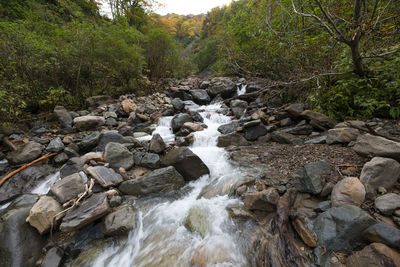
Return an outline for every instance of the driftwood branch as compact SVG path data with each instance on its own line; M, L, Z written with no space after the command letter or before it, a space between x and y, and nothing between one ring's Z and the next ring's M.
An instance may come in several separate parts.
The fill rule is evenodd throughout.
M0 180L0 187L1 187L3 183L14 175L25 169L30 166L34 165L36 163L53 156L57 154L58 153L49 153L29 163L24 165L8 174Z
M3 142L9 147L10 147L11 150L16 151L17 149L17 147L7 138L3 138Z

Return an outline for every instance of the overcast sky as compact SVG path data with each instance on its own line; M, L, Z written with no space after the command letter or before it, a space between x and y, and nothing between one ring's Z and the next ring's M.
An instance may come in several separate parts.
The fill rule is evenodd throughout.
M168 13L175 13L183 15L192 14L197 14L206 13L215 7L220 6L231 3L232 0L159 0L165 7L155 12L164 15Z

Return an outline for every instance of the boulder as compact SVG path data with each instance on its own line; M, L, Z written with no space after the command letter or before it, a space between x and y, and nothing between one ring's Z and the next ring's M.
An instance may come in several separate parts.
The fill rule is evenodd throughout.
M98 128L99 127L104 125L105 124L105 120L104 117L100 116L91 116L87 115L89 116L83 116L75 118L73 121L76 128L81 131L93 130Z
M285 109L289 114L291 117L295 119L301 116L301 115L304 110L304 108L302 104L298 104L292 104Z
M184 109L185 105L183 101L179 98L174 98L171 102L172 106L173 104L174 109L178 111L182 111Z
M258 139L258 138L267 134L267 131L265 127L266 126L260 125L256 126L254 126L247 128L245 128L245 139L249 141L254 141Z
M193 121L192 117L188 114L184 113L181 113L174 116L171 122L171 126L172 128L174 133L175 133L180 130L180 129L186 121L187 122L191 122Z
M97 148L97 151L103 152L104 151L107 144L112 142L115 143L123 144L124 142L124 136L123 136L116 131L110 131L101 135Z
M208 94L212 97L214 97L218 95L220 95L224 98L228 98L232 97L235 93L237 89L236 85L233 81L228 78L222 77L217 77L212 79L211 83L207 89Z
M362 135L358 137L355 145L353 148L357 153L363 156L375 156L391 158L400 161L400 143L393 141L387 139L383 137L366 134L367 135Z
M54 152L58 153L62 151L64 148L65 147L63 142L62 142L61 138L57 137L57 138L52 139L47 147L46 146L46 151L49 152Z
M363 244L363 240L361 234L365 230L377 222L367 213L355 206L348 205L338 207L334 207L325 212L321 213L315 220L313 229L317 236L317 245L325 248L329 251L333 251L338 252L338 251L349 252L361 244Z
M206 105L209 104L211 100L209 95L208 94L206 90L200 89L193 89L195 90L191 90L190 92L191 96L192 94L193 100L196 104L202 105Z
M235 262L234 257L231 250L229 250L223 242L216 242L213 240L214 242L205 243L196 248L190 263L190 266L200 267L217 266L240 266L240 263Z
M166 148L166 145L162 137L158 134L154 134L150 142L149 149L152 152L159 154L164 152Z
M48 196L42 196L39 201L35 203L31 209L28 217L26 220L32 227L36 228L41 235L47 233L50 229L54 221L54 224L60 217L55 220L55 216L60 213L63 209L61 205L53 198Z
M331 196L332 206L336 207L344 205L354 205L359 207L364 201L366 193L364 186L357 177L346 177L337 183L333 189Z
M116 186L123 182L124 181L122 177L119 173L116 173L113 169L102 166L97 166L95 167L89 167L88 166L87 171L102 187L107 188L112 186Z
M135 112L137 110L137 106L133 100L131 99L126 99L121 102L122 109L126 114L130 114L131 112Z
M85 183L87 182L87 178L85 174L82 172L78 173L76 173L69 176L63 178L57 182L50 188L50 192L56 197L59 202L63 204L72 199L76 198L80 194L84 192L85 188Z
M68 128L72 126L72 123L73 119L69 112L62 106L56 106L54 109L54 113L58 121L61 125L63 127Z
M56 247L54 247L49 250L46 253L42 261L40 266L43 267L57 267L61 266L62 259L64 255L64 251L60 248Z
M335 127L336 123L334 120L323 114L322 113L314 112L310 110L305 110L305 111L301 113L301 116L309 120L311 125L317 129L320 130L324 131Z
M159 155L154 153L145 153L138 164L139 165L146 168L152 169L156 169L160 167L160 163L161 163Z
M97 193L99 194L94 194L83 202L82 202L80 206L69 213L64 217L60 226L60 230L63 232L71 232L81 228L102 217L106 215L110 212L110 208L108 202L106 193Z
M244 114L248 106L248 104L246 101L240 100L232 100L230 104L231 109L233 114L238 118L241 118Z
M103 222L103 233L108 236L126 234L130 231L136 228L136 212L132 204L127 204L117 208L111 213L104 217Z
M334 127L337 128L349 128L360 129L366 131L368 131L368 127L367 127L365 122L356 120L349 120L351 121L346 121L339 123Z
M95 148L98 144L101 136L101 133L99 132L95 132L83 138L83 140L78 143L77 144L81 152L88 152Z
M123 145L118 143L117 143L112 142L107 144L105 148L104 157L105 161L109 163L111 168L113 168L119 170L119 168L124 168L125 170L129 170L134 164L133 154Z
M307 124L306 125L302 125L289 128L281 130L284 132L294 135L308 135L312 133L313 131L313 127L311 125Z
M185 122L182 127L181 130L187 129L188 130L191 132L202 131L205 129L200 125L196 123L190 122Z
M359 130L358 129L350 128L336 128L328 130L328 133L326 141L327 144L346 143L348 143L352 141L355 141L360 134Z
M378 187L383 187L389 189L394 186L400 177L400 163L395 160L389 158L375 157L370 161L365 164L361 172L360 181L364 184L367 194L367 198L372 198L376 196Z
M200 234L204 239L206 235L210 230L210 223L208 220L208 216L207 211L199 207L192 207L189 211L189 212L184 224L187 229L192 232L196 232Z
M297 173L292 176L293 181L296 188L301 192L305 192L315 194L320 194L323 188L323 182L324 178L330 174L331 170L330 164L324 161L319 161L307 164Z
M384 222L380 222L378 223L373 225L366 229L362 234L363 238L369 241L370 242L375 242L382 243L391 247L399 250L400 248L400 231L399 229Z
M184 178L176 170L173 166L155 170L137 179L134 179L123 182L119 187L119 189L122 193L130 195L136 195L136 196L162 192L165 193L171 191L176 190L182 187L185 183Z
M40 184L50 175L56 172L56 169L50 165L36 165L29 167L14 175L12 178L5 181L0 188L0 204L3 203L8 202L17 197L23 194L31 192L35 188Z
M60 170L60 177L63 178L70 175L77 173L83 170L83 167L85 163L83 159L76 157L69 159L62 167Z
M8 161L12 164L21 164L30 162L34 160L39 157L42 153L44 149L44 146L38 143L32 141L25 145L21 148L15 151L9 153L7 156Z
M375 200L375 207L383 214L388 216L392 215L395 210L400 209L400 195L393 193L389 193L382 196L377 197Z
M168 152L162 159L162 164L165 166L174 166L177 171L184 177L185 181L191 181L196 180L201 176L209 174L210 172L208 168L202 160L187 147L178 147Z
M346 266L350 267L367 267L371 266L378 267L395 267L400 266L400 253L395 250L390 248L383 244L377 243L373 243L356 252L350 256L346 260Z
M317 137L309 140L304 143L306 144L325 144L326 142L327 136L324 135L324 136Z
M247 209L254 210L262 210L270 212L274 211L279 200L279 195L278 191L274 188L269 188L262 191L252 192L245 194L243 198L243 201Z
M15 200L7 209L0 213L0 266L8 267L17 266L32 267L36 266L36 262L42 254L42 250L47 240L39 234L37 230L33 228L25 221L28 216L31 209L34 204L38 199L38 197L34 195L23 195Z
M282 131L275 131L271 133L271 139L275 142L283 144L302 144L303 142L303 140L289 133Z
M229 133L231 134L222 135L218 137L217 142L217 146L220 147L227 147L232 145L239 146L245 146L249 145L249 142L241 135L237 133Z
M222 134L228 134L236 132L236 129L240 126L238 122L237 121L233 121L227 124L221 125L218 129L218 131Z

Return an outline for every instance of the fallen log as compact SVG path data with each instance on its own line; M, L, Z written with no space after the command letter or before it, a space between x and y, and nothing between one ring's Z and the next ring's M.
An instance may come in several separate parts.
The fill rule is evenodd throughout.
M49 153L31 162L26 164L15 170L3 177L0 181L0 188L4 182L16 174L29 167L43 160L53 156L58 154L56 153Z

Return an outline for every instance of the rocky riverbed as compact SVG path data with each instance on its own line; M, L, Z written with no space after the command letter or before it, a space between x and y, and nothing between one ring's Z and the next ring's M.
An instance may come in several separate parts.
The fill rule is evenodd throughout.
M4 176L12 171L45 155L49 156L9 177L0 187L0 266L289 266L400 266L400 126L398 122L379 119L337 122L323 114L311 111L299 103L285 104L268 91L255 95L264 86L263 82L221 77L208 80L190 79L170 82L162 92L144 97L125 95L116 100L106 95L86 99L88 109L79 111L70 111L59 105L45 121L35 121L1 136L0 175Z

